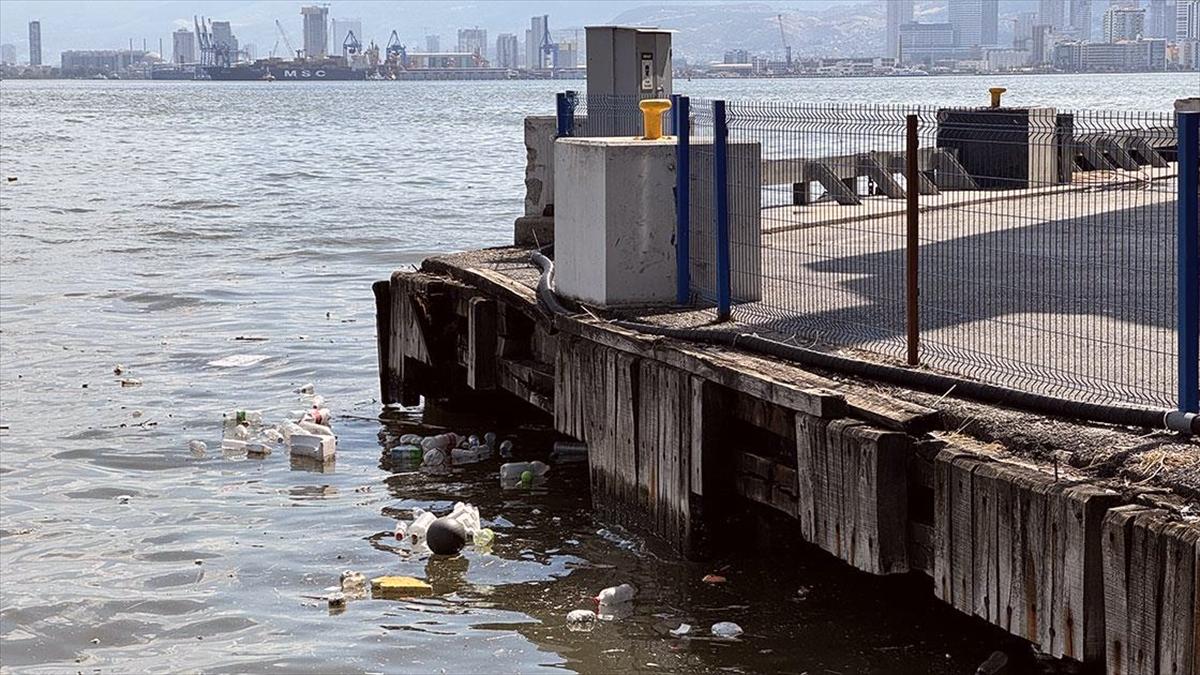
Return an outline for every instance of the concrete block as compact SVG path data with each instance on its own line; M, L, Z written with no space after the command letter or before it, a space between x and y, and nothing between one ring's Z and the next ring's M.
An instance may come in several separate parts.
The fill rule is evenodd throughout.
M527 158L525 177L526 191L524 216L552 216L554 199L554 145L557 129L556 116L531 116L524 119L524 140Z
M603 306L674 302L675 295L675 206L673 197L675 165L674 138L651 141L625 137L609 138L561 138L554 144L556 197L554 230L557 291L564 296Z

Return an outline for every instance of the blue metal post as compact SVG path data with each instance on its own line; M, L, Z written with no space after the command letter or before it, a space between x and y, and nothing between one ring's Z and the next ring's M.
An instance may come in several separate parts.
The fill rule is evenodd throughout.
M716 236L717 321L727 321L731 315L731 268L727 172L728 164L726 102L722 100L713 101L714 135L714 212Z
M685 96L673 94L672 118L677 137L676 154L676 226L677 304L684 305L690 301L690 158L689 99Z
M573 135L574 131L574 123L576 100L576 91L567 91L556 94L557 137L569 137Z
M1179 410L1186 412L1200 412L1200 202L1200 99L1183 99L1176 103L1176 118L1178 133L1178 251L1177 255L1178 313L1178 360Z

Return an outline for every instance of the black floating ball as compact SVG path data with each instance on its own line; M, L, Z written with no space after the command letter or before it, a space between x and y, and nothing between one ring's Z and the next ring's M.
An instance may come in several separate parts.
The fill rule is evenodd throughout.
M459 553L467 543L467 533L464 527L457 521L445 517L441 517L432 522L428 528L426 535L427 544L432 552L436 554L451 555Z

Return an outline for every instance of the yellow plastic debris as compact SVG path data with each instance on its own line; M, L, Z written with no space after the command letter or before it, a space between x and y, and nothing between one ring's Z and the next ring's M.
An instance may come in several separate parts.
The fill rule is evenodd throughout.
M417 578L406 576L383 576L371 579L372 596L376 598L391 598L432 595L432 586Z

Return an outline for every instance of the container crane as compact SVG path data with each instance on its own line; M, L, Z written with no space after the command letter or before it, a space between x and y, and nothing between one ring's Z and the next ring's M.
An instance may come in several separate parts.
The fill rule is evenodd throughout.
M396 30L392 30L385 48L385 60L390 64L397 65L404 68L408 68L408 60L406 48L401 42Z
M279 20L275 19L275 24L278 34L288 49L290 53L294 53L297 60L301 60L302 56L301 50L295 50L287 34Z
M791 47L788 43L783 21L782 14L778 14L777 19L781 36L781 41L785 49L786 70L790 74L793 70L793 64Z
M349 59L360 54L362 50L362 43L352 30L349 30L343 44L343 56Z
M552 42L550 38L550 32L547 19L545 23L545 30L543 34L539 52L542 68L557 69L559 56L557 44Z

